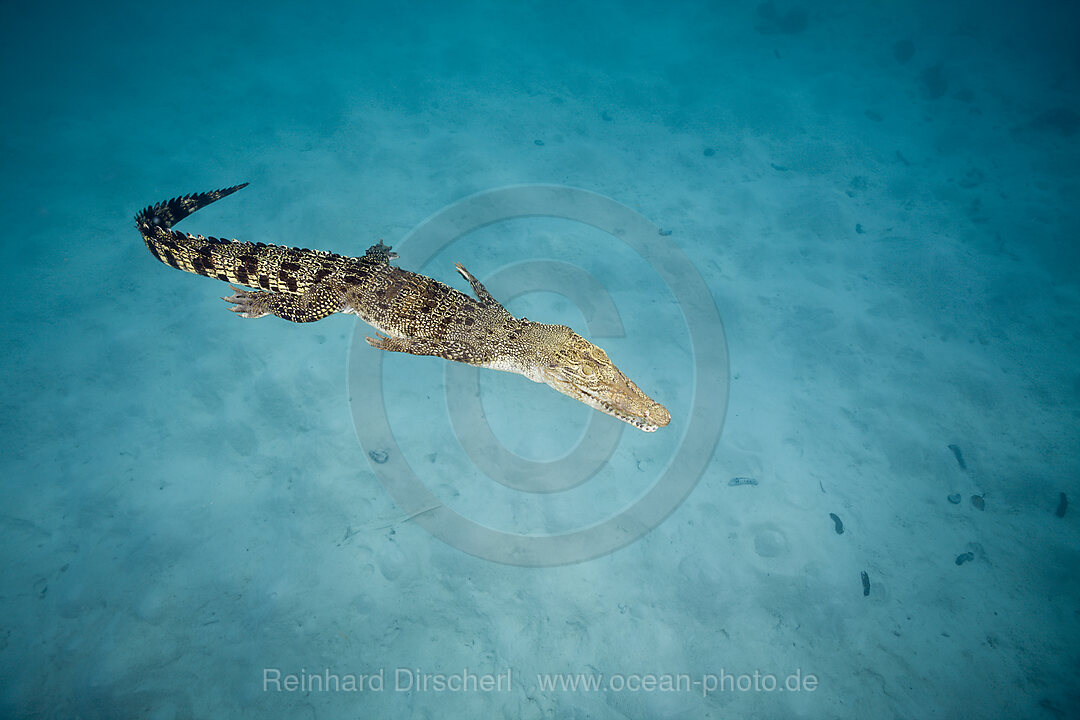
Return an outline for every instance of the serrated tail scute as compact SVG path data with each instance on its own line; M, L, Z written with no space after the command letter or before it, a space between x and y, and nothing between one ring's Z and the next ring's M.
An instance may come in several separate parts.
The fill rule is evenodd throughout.
M238 185L213 191L177 197L148 207L138 213L135 217L137 227L141 230L147 226L159 226L165 228L170 228L188 216L200 209L247 186L247 182Z

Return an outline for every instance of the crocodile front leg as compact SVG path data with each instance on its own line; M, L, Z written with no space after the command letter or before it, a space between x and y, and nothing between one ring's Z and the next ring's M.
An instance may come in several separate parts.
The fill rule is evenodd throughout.
M370 337L365 338L372 347L392 352L399 352L417 355L432 356L473 365L481 365L488 361L487 355L468 343L462 341L383 337L381 334L374 338Z
M497 308L504 309L502 305L496 300L478 279L474 276L460 263L455 264L456 269L470 284L478 300L483 304L489 305Z
M323 284L313 286L305 293L298 295L288 295L274 292L254 291L247 291L231 286L235 292L234 296L221 298L234 305L231 310L245 318L257 318L271 314L289 321L300 323L317 321L344 309L345 304L339 288Z

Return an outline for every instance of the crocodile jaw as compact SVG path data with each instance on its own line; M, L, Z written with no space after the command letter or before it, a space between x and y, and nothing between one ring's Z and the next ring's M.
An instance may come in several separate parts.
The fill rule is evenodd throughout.
M653 400L615 366L602 349L574 334L546 364L540 366L539 371L533 379L546 383L554 389L595 409L617 418L646 432L653 432L670 422L670 414L664 406Z
M556 389L594 408L630 424L645 432L655 432L659 427L666 426L670 420L670 414L664 406L654 401L629 380L625 379L635 392L634 397L620 396L609 388L596 393L594 389L577 387L565 389L552 385Z

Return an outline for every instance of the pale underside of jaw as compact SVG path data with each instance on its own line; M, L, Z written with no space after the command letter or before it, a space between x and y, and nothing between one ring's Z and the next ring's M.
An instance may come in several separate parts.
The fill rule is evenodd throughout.
M645 432L655 432L659 426L641 417L629 414L620 410L614 405L599 397L598 397L587 391L581 391L582 395L579 399L593 408L617 418L632 425Z

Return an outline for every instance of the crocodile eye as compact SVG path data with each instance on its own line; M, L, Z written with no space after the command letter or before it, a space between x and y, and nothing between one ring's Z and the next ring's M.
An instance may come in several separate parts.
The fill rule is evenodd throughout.
M588 376L594 375L597 369L595 364L591 362L585 362L582 367L582 370L585 375Z

